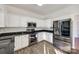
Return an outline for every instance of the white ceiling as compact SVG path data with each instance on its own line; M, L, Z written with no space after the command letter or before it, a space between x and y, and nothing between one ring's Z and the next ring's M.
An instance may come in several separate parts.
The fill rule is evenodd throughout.
M39 6L35 4L11 4L11 6L12 6L24 9L35 13L41 15L47 15L61 9L66 7L70 5L66 4L45 4L41 6Z

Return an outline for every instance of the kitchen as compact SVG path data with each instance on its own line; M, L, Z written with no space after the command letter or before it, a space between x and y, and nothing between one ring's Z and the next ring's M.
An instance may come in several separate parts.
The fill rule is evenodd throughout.
M30 54L35 54L33 53L38 54L38 53L43 54L57 54L57 50L60 54L69 53L67 54L79 53L78 40L79 36L78 35L78 22L79 24L78 20L79 14L78 15L79 11L78 12L79 8L79 5L74 5L62 4L64 5L58 4L59 5L55 4L46 4L42 6L39 6L35 4L12 4L8 5L6 4L4 5L0 5L0 19L1 17L0 22L0 54L9 54L7 53L12 54L14 53L19 54L28 54L26 53L17 52L15 51L19 51L28 47L30 52L27 53ZM32 45L33 46L34 46L35 48L35 50L34 51ZM36 47L33 45L37 45L35 44L39 45L37 46ZM45 43L46 44L48 45L46 47L45 45ZM42 47L43 45L44 45L45 47L46 48ZM29 47L31 47L31 49L30 49ZM40 44L44 44L42 45ZM35 47L36 48L37 48L36 50ZM56 51L55 49L56 47ZM50 49L51 48L53 49ZM35 52L36 51L38 52Z

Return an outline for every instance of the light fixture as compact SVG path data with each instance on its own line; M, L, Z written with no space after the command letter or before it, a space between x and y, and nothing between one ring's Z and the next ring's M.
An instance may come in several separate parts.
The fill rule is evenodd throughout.
M44 4L37 4L38 6L42 6Z

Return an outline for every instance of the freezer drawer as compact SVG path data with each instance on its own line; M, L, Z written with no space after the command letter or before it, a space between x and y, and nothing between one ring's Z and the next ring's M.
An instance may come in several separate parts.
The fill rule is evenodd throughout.
M68 52L70 53L71 51L71 43L66 42L59 40L54 40L54 45L58 48L63 51Z

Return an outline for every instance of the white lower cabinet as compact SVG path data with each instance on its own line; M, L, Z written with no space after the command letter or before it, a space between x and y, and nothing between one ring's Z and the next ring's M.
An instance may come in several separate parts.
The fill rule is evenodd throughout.
M20 36L16 36L15 39L15 46L14 50L17 50L21 48L21 37Z
M22 35L18 36L15 36L15 46L14 50L16 51L17 50L28 46L28 35Z
M28 39L28 35L22 35L21 38L21 42L22 46L21 44L22 48L27 47L29 42Z
M38 42L43 41L41 40L45 40L51 43L53 43L53 37L52 33L42 32L40 33L38 33L37 36Z
M46 39L44 39L44 34L43 36L44 33L38 33L37 36L38 43L39 42Z

